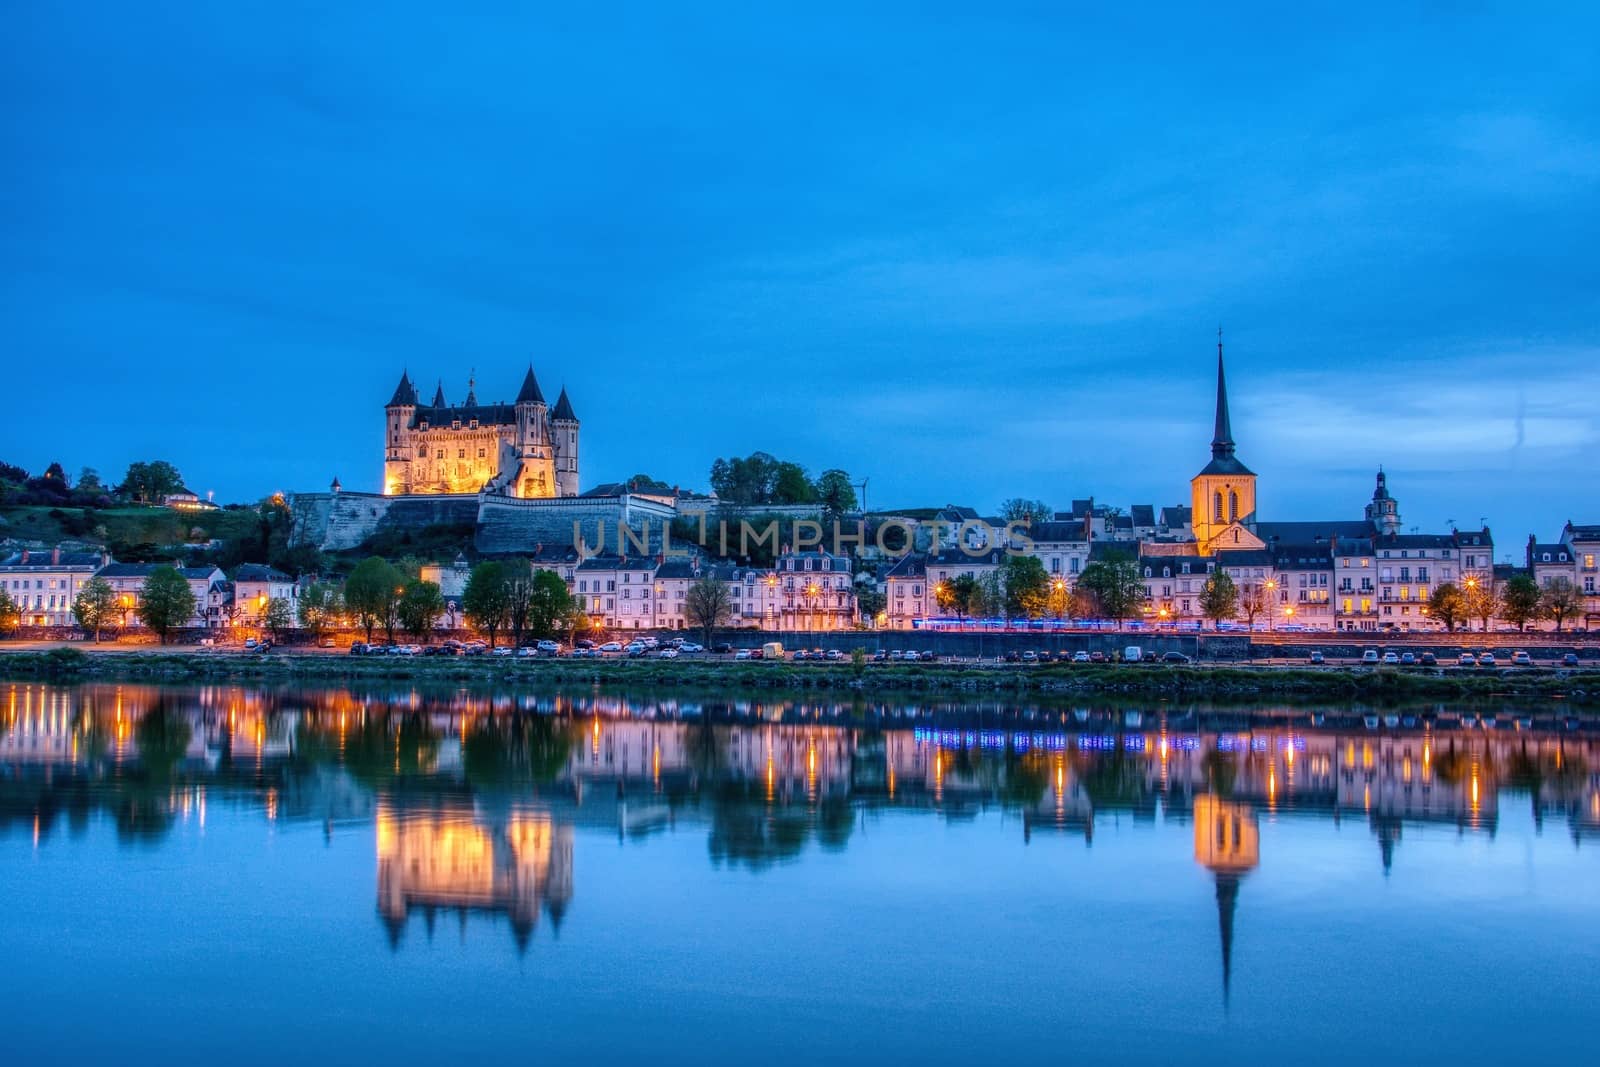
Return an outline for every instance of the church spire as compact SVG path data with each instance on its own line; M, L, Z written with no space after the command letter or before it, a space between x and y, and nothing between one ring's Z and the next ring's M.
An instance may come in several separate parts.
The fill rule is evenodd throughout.
M1228 459L1234 457L1235 445L1232 435L1225 379L1222 336L1222 330L1220 325L1218 329L1217 358L1217 391L1214 435L1212 443L1213 458Z
M442 388L442 379L437 383L436 392L433 401L432 406L436 408L443 408L447 406Z
M1215 875L1216 895L1221 943L1223 994L1225 1011L1229 1003L1231 991L1231 962L1234 934L1234 919L1241 878L1236 873L1219 873Z

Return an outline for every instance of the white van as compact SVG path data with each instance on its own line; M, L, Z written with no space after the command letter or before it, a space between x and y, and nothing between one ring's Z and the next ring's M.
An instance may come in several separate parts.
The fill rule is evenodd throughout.
M1124 662L1137 663L1142 660L1142 651L1140 646L1127 646L1123 651L1123 658Z

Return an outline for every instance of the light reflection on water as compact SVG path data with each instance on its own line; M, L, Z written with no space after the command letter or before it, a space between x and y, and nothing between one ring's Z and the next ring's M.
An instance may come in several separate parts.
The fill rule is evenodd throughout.
M102 1033L52 1018L50 972L67 957L81 965L63 985L113 981L125 1000L147 984L197 998L195 978L218 966L307 1032L326 1036L320 1004L296 984L309 973L385 986L394 1006L378 1010L400 1059L462 1045L452 1026L473 1017L475 1040L510 1039L528 1019L504 1014L536 981L549 1011L540 1032L554 1052L596 1048L574 1020L603 1021L606 1050L681 1059L646 1040L657 997L695 996L673 1025L698 1015L736 1050L833 1012L907 1030L898 1048L936 1062L1034 1047L1010 1023L1061 1026L1083 996L1017 982L1010 965L1066 961L1089 990L1123 988L1082 1031L1091 1051L1116 1047L1118 1027L1144 1027L1143 1055L1173 1057L1197 1034L1260 1043L1313 1036L1318 1027L1291 1023L1309 966L1332 968L1317 996L1336 1035L1341 1014L1398 998L1441 997L1433 1012L1458 1013L1462 1053L1484 1052L1481 1022L1448 992L1482 968L1554 970L1564 991L1538 993L1541 1011L1573 1022L1543 1035L1550 1049L1566 1048L1596 978L1593 839L1600 830L1600 734L1509 708L1492 729L1440 706L1375 717L1360 709L862 704L574 694L547 695L33 685L0 689L0 887L11 902L0 948L46 980L0 986L36 1006L39 1032L85 1056L110 1047ZM859 1059L865 1048L835 1027L811 1051L826 1058ZM981 1049L941 1030L941 1011L970 1015ZM453 1020L436 1014L463 980L483 994ZM1439 955L1426 965L1394 955L1407 942ZM441 919L460 932L450 957L437 939ZM281 1050L282 1033L267 1033L250 1054ZM163 938L188 944L181 958L159 958ZM577 999L603 976L607 1002ZM96 888L121 882L127 895L105 900ZM1272 963L1302 958L1289 980Z

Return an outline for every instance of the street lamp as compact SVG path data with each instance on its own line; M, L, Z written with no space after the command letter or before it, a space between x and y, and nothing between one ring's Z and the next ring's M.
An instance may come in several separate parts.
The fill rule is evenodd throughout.
M1269 579L1264 583L1269 595L1269 633L1273 630L1275 621L1276 603L1276 595L1277 583L1275 579Z

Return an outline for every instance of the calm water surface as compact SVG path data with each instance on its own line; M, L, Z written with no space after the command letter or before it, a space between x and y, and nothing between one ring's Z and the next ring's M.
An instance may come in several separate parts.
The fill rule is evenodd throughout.
M1180 1063L1523 1062L1539 1055L1592 1059L1600 968L1600 735L1562 727L1462 728L1446 708L1392 728L1278 707L1275 720L1196 708L863 707L574 695L505 698L471 692L0 687L0 1000L7 1008L6 1062L573 1062L1039 1062L1063 1060Z

